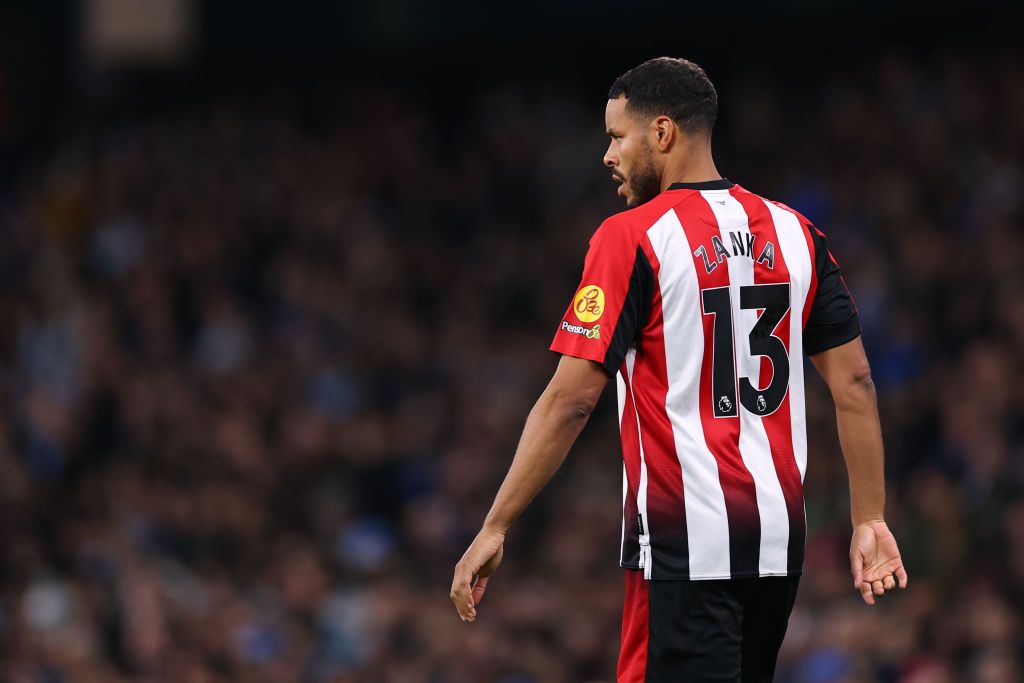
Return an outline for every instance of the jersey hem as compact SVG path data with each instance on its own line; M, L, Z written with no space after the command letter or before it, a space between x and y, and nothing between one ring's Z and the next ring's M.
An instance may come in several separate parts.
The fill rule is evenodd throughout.
M746 572L735 574L715 574L687 575L675 574L652 576L651 580L667 580L684 581L688 580L695 581L754 578L783 577L793 577L802 576L803 570L797 570L795 571L765 572ZM627 570L638 571L642 570L637 564L626 564L620 563L620 567Z

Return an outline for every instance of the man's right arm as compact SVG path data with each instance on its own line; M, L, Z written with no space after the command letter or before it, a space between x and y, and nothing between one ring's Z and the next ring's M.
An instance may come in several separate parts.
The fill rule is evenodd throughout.
M811 356L812 361L827 383L836 406L838 433L849 477L853 531L850 554L851 566L855 586L868 604L874 604L874 598L898 585L903 589L907 584L907 576L895 539L884 521L885 488L883 447L874 386L861 339L857 337L851 341Z

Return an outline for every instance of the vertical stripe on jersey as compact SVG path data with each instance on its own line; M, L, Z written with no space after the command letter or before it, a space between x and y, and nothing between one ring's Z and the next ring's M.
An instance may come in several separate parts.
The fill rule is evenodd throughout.
M627 351L624 361L626 372L627 397L631 405L634 421L633 427L639 436L637 440L639 455L639 481L637 493L637 505L638 513L643 522L643 527L639 536L638 541L640 546L649 543L651 528L648 512L649 477L647 461L647 454L644 449L643 430L640 423L640 412L636 405L636 396L633 375L635 364L636 350L634 346Z
M771 364L766 357L752 355L750 351L750 333L760 316L761 310L741 308L741 289L766 281L788 282L785 269L780 267L780 257L776 256L774 274L763 264L755 268L754 262L765 239L764 231L756 224L751 226L745 206L727 191L705 191L701 193L714 216L723 243L728 251L728 276L731 298L737 377L746 378L756 387L765 388L771 377ZM738 443L742 462L752 479L760 525L760 539L756 575L782 574L786 572L791 520L787 507L788 498L783 490L774 460L773 434L766 423L781 413L782 407L770 416L761 416L741 406L739 410L739 426ZM748 253L751 234L755 235L752 258ZM766 278L761 270L770 273L774 280Z
M804 504L803 485L807 462L807 448L802 333L816 286L816 276L812 252L808 250L803 227L800 221L793 213L761 200L768 210L778 238L779 252L786 264L792 289L792 308L789 321L790 385L787 399L790 420L788 433L784 432L785 423L778 429L792 449L792 464L788 464L786 491L793 499L787 499L790 509L792 532L789 547L788 566L791 573L800 573L803 564L806 538L806 516Z
M808 229L793 212L769 202L764 202L771 214L779 239L779 244L788 268L793 289L793 311L790 330L790 359L791 363L790 396L792 420L792 439L794 454L802 483L805 476L807 463L807 448L803 352L802 341L803 329L810 311L817 284L815 265L815 256Z
M803 309L801 332L801 340L803 328L806 326L812 308L818 284L817 269L816 263L817 256L813 238L810 231L815 229L794 215L801 227L806 244L806 248L809 259L809 267L810 271L808 288ZM792 214L786 207L781 207L782 211ZM773 209L773 216L778 214ZM773 208L780 208L777 204ZM768 207L772 209L773 205Z
M637 516L639 512L637 498L640 476L640 462L639 435L636 428L637 422L632 398L625 377L626 371L625 363L616 376L619 422L623 459L623 506L622 535L620 551L620 563L624 566L637 566L639 552Z
M681 331L702 330L704 326L700 305L700 284L694 275L693 252L697 245L689 240L675 210L669 210L646 232L658 262L656 282L660 292L663 329L676 333L662 335L667 383L664 407L669 418L681 474L680 482L685 483L685 523L688 543L693 552L689 554L689 577L693 579L726 578L731 576L730 538L730 517L720 476L720 464L705 439L701 389L704 383L702 370L705 354L705 340L700 334L685 334Z
M623 461L622 470L622 519L620 541L620 565L624 562L626 534L626 525L625 521L628 514L627 497L628 499L628 479L626 470L625 461Z
M799 344L794 348L792 330L793 322L802 320L803 289L799 281L800 267L793 273L789 271L786 251L795 258L789 243L792 232L786 228L778 229L771 213L760 198L743 191L736 191L733 196L747 216L749 229L755 236L755 245L764 245L770 242L775 246L774 268L767 263L752 262L752 273L755 284L790 283L789 309L771 333L782 341L787 350L789 370L787 392L777 410L769 415L753 418L758 420L770 446L771 467L781 494L783 508L776 513L785 515L789 533L785 543L774 545L777 552L784 553L783 557L775 558L768 567L762 566L763 573L777 573L800 570L802 564L805 535L802 481L796 462L792 441L792 396L798 389L802 394L802 382L795 384L795 379L802 378L802 357ZM766 387L772 380L774 369L768 357L762 357L759 362L754 358L750 377L758 377L758 387Z

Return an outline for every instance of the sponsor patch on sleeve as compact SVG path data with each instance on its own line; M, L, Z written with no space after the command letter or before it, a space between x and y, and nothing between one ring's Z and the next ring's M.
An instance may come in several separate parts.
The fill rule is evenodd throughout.
M581 322L588 323L598 320L603 315L605 304L605 294L602 288L596 285L585 285L578 290L573 302L573 311L576 316Z

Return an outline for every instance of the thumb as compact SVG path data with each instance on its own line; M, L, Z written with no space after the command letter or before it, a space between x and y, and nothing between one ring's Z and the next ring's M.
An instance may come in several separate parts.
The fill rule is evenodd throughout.
M859 548L855 546L855 547L851 549L850 555L851 571L854 581L854 585L855 589L859 588L863 581L863 556Z

